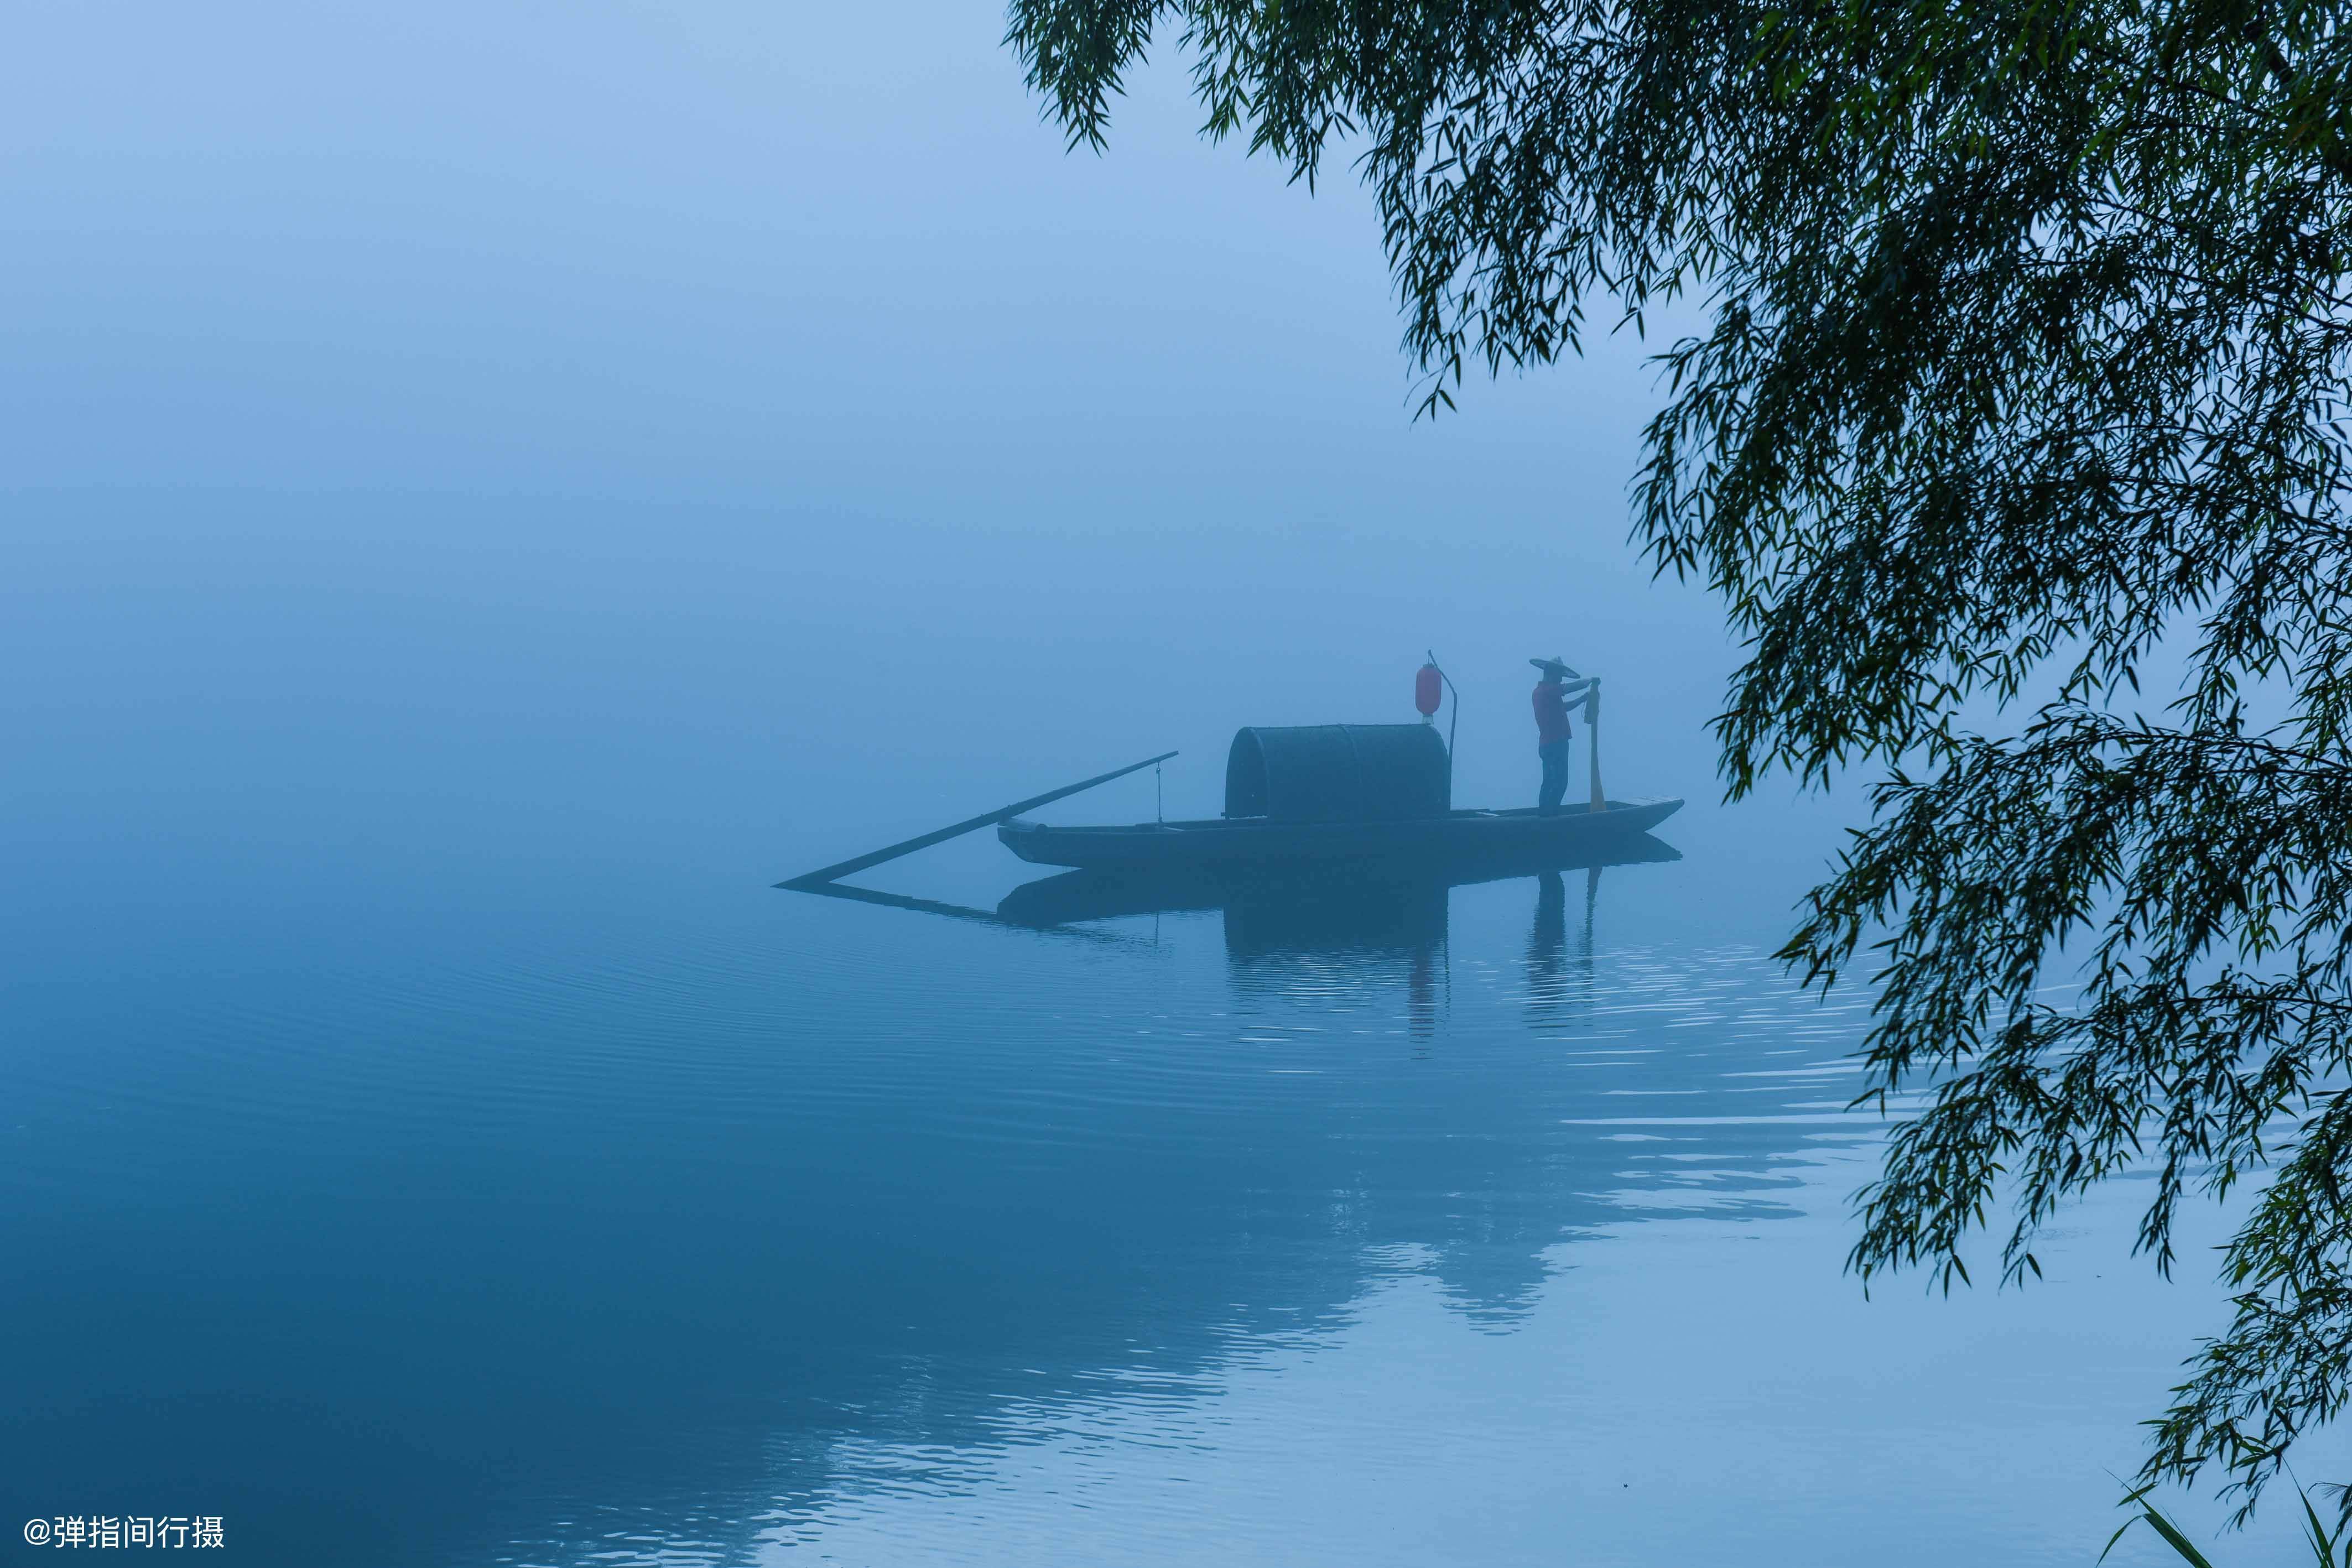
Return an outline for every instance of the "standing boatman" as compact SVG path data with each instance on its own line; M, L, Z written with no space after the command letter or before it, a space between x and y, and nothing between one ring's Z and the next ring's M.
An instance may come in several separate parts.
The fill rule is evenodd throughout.
M1538 733L1538 755L1542 768L1538 814L1547 816L1558 814L1567 786L1570 730L1568 708L1569 696L1585 692L1594 683L1581 676L1560 659L1531 658L1529 662L1543 673L1533 692L1533 711Z

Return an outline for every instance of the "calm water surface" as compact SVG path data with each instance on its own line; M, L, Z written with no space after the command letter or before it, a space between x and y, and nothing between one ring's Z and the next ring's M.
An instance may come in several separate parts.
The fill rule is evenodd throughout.
M1766 956L1839 820L1829 807L1713 807L1701 727L1724 660L1663 610L1612 742L1616 791L1693 797L1659 837L1683 857L1355 904L1181 908L1044 931L770 891L774 877L1181 741L1169 810L1212 809L1222 737L1236 722L1397 718L1423 643L1449 635L1483 705L1463 737L1465 799L1533 787L1518 734L1527 635L1446 602L1403 628L1425 561L1227 636L1151 541L1129 545L1159 593L1071 609L1024 583L1058 544L887 531L813 586L772 518L472 520L423 542L353 503L326 546L301 505L249 500L142 532L150 507L57 508L19 564L13 718L5 1006L0 1492L17 1514L222 1515L232 1561L259 1563L1935 1563L2088 1562L2107 1531L2114 1485L2211 1294L2158 1288L2122 1254L2129 1192L2087 1210L2038 1291L1937 1301L1904 1282L1867 1301L1839 1269L1878 1124L1844 1113L1863 998L1799 998ZM980 839L867 880L985 914L1028 873ZM1454 569L1532 620L1548 593L1473 559ZM970 601L893 578L887 558L918 548ZM1087 808L1098 821L1150 814L1148 774ZM1217 578L1244 547L1194 540Z

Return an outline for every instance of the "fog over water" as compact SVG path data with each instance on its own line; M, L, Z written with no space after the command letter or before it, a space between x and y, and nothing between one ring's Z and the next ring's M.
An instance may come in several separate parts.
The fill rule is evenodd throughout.
M1934 1301L1904 1281L1869 1301L1839 1270L1878 1124L1843 1113L1865 998L1802 998L1768 959L1860 791L1720 805L1707 730L1737 653L1698 586L1655 581L1627 543L1626 488L1656 388L1629 335L1559 371L1467 391L1461 415L1417 423L1370 210L1343 175L1308 193L1197 135L1173 68L1137 80L1108 156L1067 155L1024 92L991 7L236 7L36 5L0 69L0 1499L17 1515L220 1515L230 1563L2077 1563L2095 1556L2139 1434L2217 1300L2195 1266L2170 1288L2127 1259L2129 1189L2072 1217L2039 1290ZM1531 803L1530 654L1601 674L1611 793L1687 798L1657 836L1681 858L1466 885L1394 911L1192 906L1034 931L772 891L775 879L1164 749L1167 814L1213 815L1237 725L1409 721L1412 670L1433 649L1462 689L1456 800ZM986 911L1033 873L982 833L869 873L866 885ZM1040 814L1130 822L1160 809L1147 772Z

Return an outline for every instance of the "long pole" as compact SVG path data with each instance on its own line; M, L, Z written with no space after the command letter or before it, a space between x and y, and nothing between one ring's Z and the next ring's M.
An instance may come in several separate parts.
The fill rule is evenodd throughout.
M1025 811L1125 776L1178 755L1173 750L1015 803L923 835L773 884L782 889L807 889L871 867L992 824L1002 822Z
M1453 803L1454 764L1455 737L1458 732L1458 690L1446 674L1434 659L1433 649L1427 653L1427 662L1433 668L1437 668L1450 698L1449 730L1446 743L1448 764L1447 806L1451 810Z
M781 884L808 894L955 918L1033 932L1051 932L1091 941L1118 945L1133 945L1133 938L1071 925L1046 925L1016 921L992 911L933 901L913 898L837 883Z

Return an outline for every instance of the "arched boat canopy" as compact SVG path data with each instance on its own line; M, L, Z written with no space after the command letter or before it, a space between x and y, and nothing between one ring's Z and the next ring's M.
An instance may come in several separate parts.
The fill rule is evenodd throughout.
M1228 758L1224 816L1290 822L1370 821L1438 818L1450 811L1450 771L1444 744L1432 725L1245 727L1236 733Z

